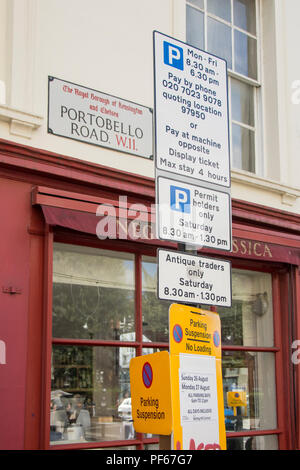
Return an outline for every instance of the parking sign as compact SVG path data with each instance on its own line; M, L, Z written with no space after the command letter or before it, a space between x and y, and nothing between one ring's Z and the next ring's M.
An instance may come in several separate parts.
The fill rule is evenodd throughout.
M232 243L231 236L231 201L228 193L209 189L201 186L189 184L160 176L158 176L156 185L158 206L157 217L157 235L159 239L193 245L200 247L207 247L230 252Z
M227 65L225 60L160 33L154 31L155 74L155 138L156 169L197 180L203 182L229 188L230 183L229 127L228 120Z

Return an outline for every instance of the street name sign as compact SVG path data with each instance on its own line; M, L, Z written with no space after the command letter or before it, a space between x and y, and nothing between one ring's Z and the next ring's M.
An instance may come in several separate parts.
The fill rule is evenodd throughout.
M186 304L198 304L231 307L232 296L231 289L231 265L230 261L222 260L201 256L191 255L183 252L158 249L158 287L157 291L159 300L167 300L175 302L183 302Z
M153 127L153 114L152 109L146 107L109 94L51 76L48 80L48 133L103 147L146 158L153 159L152 131Z
M186 176L207 183L214 184L230 188L229 126L228 121L227 65L225 60L170 37L156 31L154 31L154 71L155 93L155 141L156 169L165 171L182 176Z

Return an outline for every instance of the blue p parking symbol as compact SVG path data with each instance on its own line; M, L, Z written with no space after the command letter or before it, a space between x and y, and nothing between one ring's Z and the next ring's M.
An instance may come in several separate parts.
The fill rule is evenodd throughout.
M184 70L183 61L183 49L180 47L165 41L164 41L163 45L164 49L164 63L180 70Z
M181 212L185 213L189 213L191 212L190 203L190 190L180 187L170 185L170 202L171 208L172 210Z

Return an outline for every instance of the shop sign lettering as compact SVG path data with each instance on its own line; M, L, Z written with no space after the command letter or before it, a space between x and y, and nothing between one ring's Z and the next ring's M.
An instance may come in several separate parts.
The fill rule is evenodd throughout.
M292 355L291 359L293 364L298 365L300 362L300 340L294 340L291 347L296 350L292 353Z
M99 205L97 209L96 215L100 217L96 230L98 238L103 239L109 238L114 239L149 240L156 239L155 213L157 209L156 204L151 204L151 206L147 206L143 204L128 204L126 195L119 198L119 206L118 211L114 206L106 204ZM264 242L237 238L233 238L232 245L232 254L248 257L273 260L274 256L274 248Z
M232 252L235 254L239 254L248 256L252 256L266 258L273 258L272 253L270 247L266 243L253 241L249 240L239 239L233 239L233 247Z
M2 340L0 340L0 365L5 365L6 363L6 345L4 341Z
M106 238L114 238L138 240L152 240L156 239L155 225L148 221L135 219L129 221L124 218L118 218L116 217L114 226L111 218L109 222L109 216L106 216L106 220L99 221L98 230L99 238L105 237ZM246 257L251 257L269 259L273 259L273 254L270 246L266 243L249 240L233 238L232 253L236 255L242 255ZM108 230L109 226L112 227L110 231Z

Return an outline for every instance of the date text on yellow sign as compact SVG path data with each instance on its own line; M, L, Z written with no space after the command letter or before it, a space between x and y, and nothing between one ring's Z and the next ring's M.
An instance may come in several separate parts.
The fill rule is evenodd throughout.
M196 449L200 450L217 449L226 450L226 444L221 358L221 334L220 319L218 314L189 306L178 304L171 304L169 311L169 324L172 398L173 428L173 449Z

